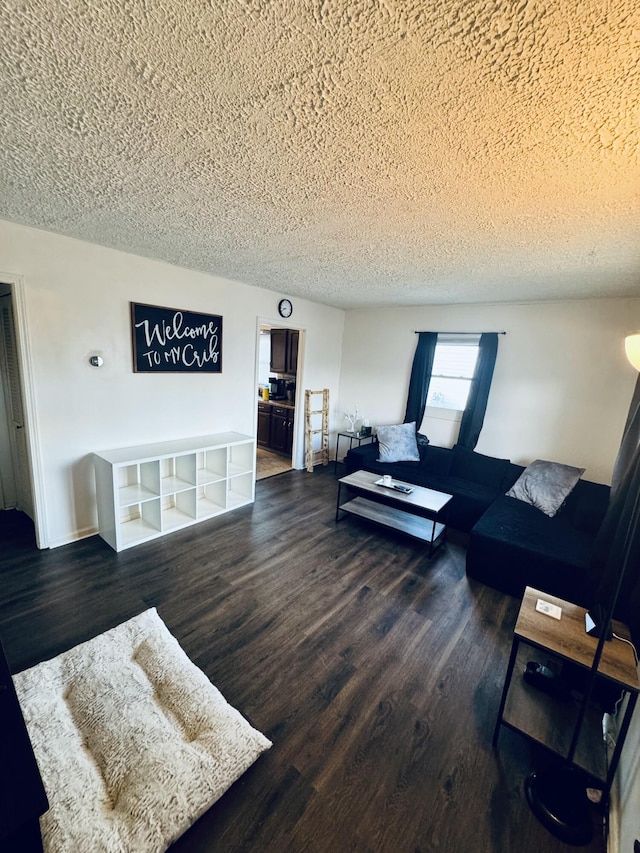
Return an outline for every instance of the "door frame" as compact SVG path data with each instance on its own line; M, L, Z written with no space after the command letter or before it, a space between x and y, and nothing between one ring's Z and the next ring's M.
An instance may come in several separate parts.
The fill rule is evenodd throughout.
M10 273L0 272L0 281L10 286L12 303L19 370L20 386L22 396L25 434L34 519L36 544L39 549L49 548L48 530L40 437L36 402L33 363L31 355L29 327L25 284L22 276Z
M273 328L284 328L299 332L299 341L296 378L295 411L296 415L291 456L291 467L298 470L305 467L303 455L304 445L304 410L303 383L302 379L306 338L306 327L302 325L271 318L257 316L256 321L255 366L253 387L254 391L254 399L258 384L259 352L260 327L265 326ZM253 434L257 437L257 404L254 408L254 423ZM303 416L299 417L302 411Z

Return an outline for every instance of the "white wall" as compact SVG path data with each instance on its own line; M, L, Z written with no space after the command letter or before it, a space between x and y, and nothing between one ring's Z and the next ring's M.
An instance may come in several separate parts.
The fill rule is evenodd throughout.
M611 834L612 844L608 847L613 853L631 853L635 839L640 839L640 704L635 710L626 740L624 745L616 778L617 785L612 792L612 802L616 808L611 820Z
M585 477L600 482L609 482L637 374L625 359L623 341L626 333L640 327L640 299L606 299L556 303L443 306L403 309L358 309L346 313L342 368L338 406L341 414L356 402L372 424L401 422L404 416L411 366L417 341L414 331L507 331L499 340L498 356L484 426L476 449L483 453L504 457L523 465L538 457L586 468ZM434 443L446 444L448 425L434 425L428 432Z
M278 324L277 303L282 295L0 220L0 270L23 278L26 293L28 322L45 489L49 544L53 546L95 532L97 522L94 501L92 451L231 430L255 435L257 399L256 388L256 344L259 319ZM130 323L130 301L218 314L223 316L223 374L133 374ZM303 329L304 349L298 387L303 404L303 388L329 388L331 397L337 398L344 311L297 299L290 325ZM304 418L298 408L295 465L302 468ZM94 353L103 356L104 366L96 370L87 361Z

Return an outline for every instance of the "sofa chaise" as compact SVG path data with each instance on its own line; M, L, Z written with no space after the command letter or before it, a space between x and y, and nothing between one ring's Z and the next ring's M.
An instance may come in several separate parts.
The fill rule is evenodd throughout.
M391 474L394 478L452 494L447 522L453 527L469 534L466 567L469 576L514 596L521 596L528 585L560 597L584 604L588 569L594 541L607 509L610 490L608 486L579 479L555 514L551 517L535 506L507 494L526 469L507 460L484 455L457 445L450 449L426 444L419 445L419 461L380 462L378 443L374 443L349 450L345 459L348 474L359 469L382 474Z

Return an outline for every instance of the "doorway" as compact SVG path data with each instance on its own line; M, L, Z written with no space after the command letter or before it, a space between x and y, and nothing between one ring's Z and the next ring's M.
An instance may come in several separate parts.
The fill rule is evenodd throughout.
M2 515L0 526L0 540L5 544L18 535L22 540L27 530L29 540L39 547L47 547L41 541L37 528L36 519L29 435L27 425L27 407L25 403L23 359L21 353L18 316L24 304L19 304L22 294L17 291L17 283L0 280L0 511Z
M265 322L259 323L256 372L257 380L257 444L256 479L260 480L292 469L295 447L295 437L297 429L297 394L300 330Z
M279 454L266 448L257 446L256 469L256 480L265 479L272 476L292 470L292 463L290 458L286 458Z

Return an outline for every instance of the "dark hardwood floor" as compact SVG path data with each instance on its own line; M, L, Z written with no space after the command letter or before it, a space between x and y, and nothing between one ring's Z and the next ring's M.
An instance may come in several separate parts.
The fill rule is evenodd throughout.
M171 849L177 853L201 851L350 851L472 853L554 853L572 849L547 832L529 811L522 788L526 775L544 762L522 738L504 729L495 752L491 740L519 602L471 580L464 573L464 542L454 536L430 563L416 542L355 520L334 521L336 483L332 466L310 473L294 471L257 482L256 504L116 555L98 536L51 551L36 551L31 527L16 520L17 513L0 513L0 633L13 673L55 655L154 605L187 653L236 707L275 744ZM588 851L606 849L598 832Z

